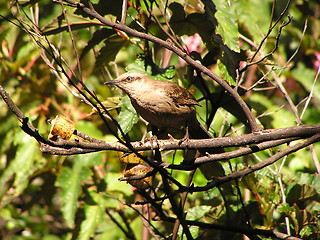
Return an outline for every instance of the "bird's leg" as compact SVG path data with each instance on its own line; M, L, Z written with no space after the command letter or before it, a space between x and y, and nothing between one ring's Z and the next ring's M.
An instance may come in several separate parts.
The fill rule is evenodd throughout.
M185 129L185 134L183 138L179 141L179 145L183 143L183 142L187 142L188 143L190 139L189 129L188 124L186 124Z
M151 126L152 136L150 140L151 142L152 147L153 145L153 141L155 141L159 146L158 141L159 129L156 127L152 125ZM159 148L155 149L154 150L154 159L159 162L163 161L161 159L161 155L159 149Z

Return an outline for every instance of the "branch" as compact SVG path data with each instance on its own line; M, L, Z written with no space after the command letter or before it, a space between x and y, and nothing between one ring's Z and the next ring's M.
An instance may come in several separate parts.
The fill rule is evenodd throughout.
M181 140L177 139L172 139L152 141L141 141L131 142L132 147L137 151L160 150L162 151L167 150L190 149L217 148L236 147L265 142L285 139L284 143L309 137L320 132L320 125L306 125L302 126L297 126L280 129L274 129L264 130L257 134L252 133L234 137L224 137L208 139L190 139L181 143ZM54 151L58 150L57 148L70 150L70 154L91 152L94 151L113 150L131 154L132 150L125 145L119 142L103 142L105 141L93 142L67 141L60 139L60 140L56 142L48 140L44 141L42 146L46 153L50 153L51 147L54 147ZM259 145L253 146L241 149L243 152L242 156L256 151L260 149L260 151L267 148L267 146ZM224 160L231 157L230 152L229 153L215 154L220 156L220 160ZM281 144L273 141L268 147L273 147ZM32 136L37 133L28 130L27 133ZM240 153L234 152L235 156ZM71 148L76 152L72 153ZM204 160L199 160L199 163Z
M164 167L171 169L186 170L192 170L198 165L213 161L218 161L229 160L235 158L240 157L261 151L278 146L284 144L289 143L295 140L298 140L298 138L288 138L284 139L276 140L265 142L263 142L252 146L246 147L241 148L233 151L221 153L222 154L212 154L204 156L199 157L194 160L192 166L191 164L187 165L188 164L176 164L162 163L161 166Z
M170 197L171 197L180 193L186 192L190 193L207 191L209 190L236 179L241 179L249 174L264 168L274 163L279 160L283 157L291 153L295 152L312 144L320 140L320 132L303 141L278 152L272 156L267 159L263 161L248 167L242 170L236 171L231 173L226 176L220 177L215 179L208 183L204 186L198 186L196 187L192 185L191 187L185 186L180 186L178 190L174 191ZM159 198L155 198L147 202L150 203L158 201L163 201L169 197L167 196ZM136 204L145 204L145 202L136 202ZM145 177L141 175L138 177L142 178ZM125 180L131 180L130 178Z
M251 58L250 62L252 62L262 47L263 44L267 39L271 33L272 31L280 21L284 15L285 13L288 9L291 2L291 0L289 0L278 18L272 26L272 17L271 19L270 26L267 33L260 43L260 44L257 49L255 53ZM277 48L278 40L278 39L280 35L282 28L291 22L291 19L288 15L289 20L288 22L283 24L280 28L280 32L277 37L277 42L276 46ZM272 54L276 49L275 47L275 50L270 53ZM266 58L262 58L262 60ZM261 60L257 61L260 62L260 61ZM256 64L255 62L254 64ZM250 65L252 65L251 63Z
M121 142L105 142L94 139L82 133L76 132L77 134L92 142L68 141L61 139L57 142L46 139L38 133L37 129L32 125L12 100L8 94L0 84L0 94L5 102L13 113L17 116L18 120L22 123L21 129L41 143L41 150L46 153L67 155L72 154L82 154L90 152L106 150L112 150L132 153L132 148L137 151L150 150L163 150L192 149L230 147L243 146L251 144L255 144L274 140L287 139L288 142L293 140L288 138L294 138L299 139L311 136L320 132L320 125L313 125L297 126L280 129L275 129L263 130L258 133L252 133L234 137L226 137L207 139L190 139L187 141L183 141L175 139L152 141L144 141L132 142L130 148ZM254 146L254 147L242 149L244 154L248 154L256 148L264 149L267 146ZM222 155L225 154L232 154L230 153L223 153L218 155L223 159L229 158L233 155ZM210 160L216 160L216 157L211 156L210 155ZM199 163L206 160L201 158L198 159ZM239 153L233 151L234 156L238 156ZM209 156L205 156L204 158L208 158Z

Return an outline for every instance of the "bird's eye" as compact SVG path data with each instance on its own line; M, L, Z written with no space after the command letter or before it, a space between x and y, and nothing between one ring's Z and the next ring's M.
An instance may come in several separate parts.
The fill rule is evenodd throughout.
M133 77L129 76L126 78L126 82L127 81L129 82L133 80Z

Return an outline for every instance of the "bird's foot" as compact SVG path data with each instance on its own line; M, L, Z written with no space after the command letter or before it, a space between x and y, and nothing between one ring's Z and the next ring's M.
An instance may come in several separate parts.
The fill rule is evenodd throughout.
M183 138L179 140L179 145L181 145L181 144L186 142L187 146L188 144L190 139L188 131L186 131L186 133Z

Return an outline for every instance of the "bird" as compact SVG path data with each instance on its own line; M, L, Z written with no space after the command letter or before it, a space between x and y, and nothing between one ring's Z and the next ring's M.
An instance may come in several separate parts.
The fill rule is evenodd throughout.
M191 138L200 139L212 137L205 128L202 127L196 117L196 110L195 106L200 106L200 105L189 91L173 82L157 80L151 78L145 74L135 71L130 71L121 75L114 80L111 80L104 83L107 85L115 85L128 95L134 108L141 117L152 125L161 128L177 128L181 126L187 126L190 133Z
M197 119L195 106L200 106L200 105L191 93L186 89L173 82L167 81L156 80L143 73L135 71L129 71L112 80L105 82L106 85L114 85L119 88L128 95L135 110L141 117L152 125L161 128L177 128L182 126L186 126L191 139L207 139L212 137L206 129L201 125ZM219 153L223 152L223 149L211 149L209 153ZM206 178L213 178L212 174L208 173ZM223 170L220 164L218 169ZM212 165L217 165L214 163L209 163Z

